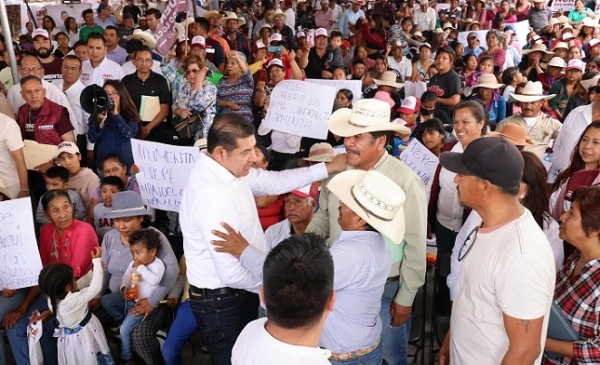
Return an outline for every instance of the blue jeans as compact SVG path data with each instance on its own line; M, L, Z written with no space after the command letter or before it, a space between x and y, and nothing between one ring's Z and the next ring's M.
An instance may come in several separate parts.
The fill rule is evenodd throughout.
M27 327L29 323L29 317L34 310L38 310L41 313L48 310L47 300L39 295L30 305L27 309L24 316L10 329L6 330L7 335L9 340L14 357L18 365L30 365L29 356L29 351L27 335ZM44 358L45 365L54 365L58 363L57 356L57 339L53 337L54 325L53 319L48 319L43 324L43 333L40 342Z
M212 365L230 365L233 345L246 323L244 319L244 313L246 309L244 305L244 291L240 290L225 288L226 292L217 294L212 290L198 288L191 286L189 291L190 295L190 305L194 316L198 325L202 331L204 339L210 354ZM256 316L257 308L253 308L254 316Z
M110 293L102 296L101 301L101 305L116 322L119 322L125 318L126 311L125 307L126 303L122 293Z
M5 298L0 296L0 327L5 315L17 308L23 301L27 294L28 290L27 288L17 290L16 294L11 298ZM5 357L5 350L4 341L0 339L0 364L6 364Z
M410 335L411 321L409 317L408 321L397 327L391 327L392 318L390 312L391 305L399 289L399 281L385 284L384 292L382 296L380 315L382 322L382 351L384 364L389 365L408 365L408 340Z
M333 365L383 365L382 358L382 344L380 343L375 350L368 354L363 356L346 360L341 361L335 360L330 359L330 363Z
M131 335L133 331L141 322L144 317L143 315L133 316L131 314L127 313L120 327L121 345L121 358L123 361L127 361L131 360L132 356L132 342ZM127 311L131 310L135 306L136 302L132 300L127 300Z
M166 365L181 365L182 363L181 353L185 344L194 332L199 329L196 320L193 315L189 300L186 300L180 304L174 321L170 329L163 347L162 352Z

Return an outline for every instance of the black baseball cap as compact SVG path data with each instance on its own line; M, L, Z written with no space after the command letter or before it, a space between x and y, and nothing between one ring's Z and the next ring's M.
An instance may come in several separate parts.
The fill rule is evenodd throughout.
M133 15L129 13L125 13L122 15L122 19L133 19Z
M489 181L494 185L507 189L513 189L518 186L521 180L524 167L524 161L522 155L514 144L501 137L483 137L476 139L470 143L463 153L449 152L443 152L440 156L440 162L444 168L460 175L467 175L476 176L482 179Z
M437 53L439 54L441 52L445 52L452 55L454 58L455 54L455 53L453 49L449 47L441 47L437 49Z

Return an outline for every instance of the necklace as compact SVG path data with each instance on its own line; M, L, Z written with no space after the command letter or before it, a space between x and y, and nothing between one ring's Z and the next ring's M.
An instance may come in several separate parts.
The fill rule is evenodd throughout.
M33 108L30 108L28 115L28 123L30 124L34 124L35 120L39 115L41 112L41 107L38 111L37 115L34 116L32 113Z

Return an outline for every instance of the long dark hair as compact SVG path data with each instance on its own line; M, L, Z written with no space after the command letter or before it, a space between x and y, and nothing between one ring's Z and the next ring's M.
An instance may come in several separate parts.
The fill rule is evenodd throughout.
M50 299L50 308L54 316L56 316L58 302L64 299L68 293L66 289L66 286L73 283L74 279L73 269L69 265L62 263L51 263L53 264L46 265L39 274L38 284L42 293ZM55 326L58 325L55 317Z
M71 30L71 25L74 24L75 24L75 32L79 31L78 30L77 24L75 18L73 17L67 17L64 22L65 27L65 31L68 33L73 33Z
M375 28L371 29L371 32L374 32L385 38L385 32L382 15L378 13L371 15L371 20L375 21L375 24L376 22Z
M119 107L120 113L126 121L130 121L135 123L141 126L141 120L137 109L130 95L122 82L117 80L106 80L103 86L110 85L118 92L121 106Z
M46 30L50 33L54 28L56 28L56 24L53 18L54 17L49 16L45 16L43 17L42 28ZM46 20L50 20L50 21L52 24L52 29L47 29L44 24ZM49 34L49 36L53 36L50 34Z
M581 135L571 154L571 162L569 166L558 175L554 183L553 187L553 191L557 190L561 185L565 181L572 175L576 172L583 170L585 167L585 163L582 158L579 152L579 147L583 138L587 131L593 128L600 129L600 119L589 124L585 129Z
M528 186L527 193L522 203L527 209L529 209L538 225L543 229L544 221L548 220L550 216L549 207L549 195L546 188L547 175L547 171L539 158L535 154L525 151L521 151L524 161L524 167L522 181Z

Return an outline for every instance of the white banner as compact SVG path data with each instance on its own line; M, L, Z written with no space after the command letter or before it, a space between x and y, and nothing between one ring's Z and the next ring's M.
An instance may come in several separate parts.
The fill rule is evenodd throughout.
M568 12L574 9L574 6L575 0L553 0L552 9L552 11L557 11L561 9L566 12Z
M523 47L527 44L527 35L529 34L530 30L530 25L528 20L510 24L509 25L514 28L516 34L515 37L520 46ZM517 66L519 65L514 65Z
M132 151L135 163L141 171L136 175L144 203L153 208L178 212L183 191L188 179L189 174L200 153L198 147L183 147L135 139L131 139Z
M419 176L425 185L428 202L435 173L439 162L439 158L429 151L426 146L425 146L416 139L413 139L401 154L400 159Z
M37 244L36 234L34 228L32 207L30 198L23 198L10 200L0 202L0 288L15 289L26 288L31 286L38 285L38 278L39 274L42 269L42 264Z
M330 86L334 87L336 95L340 89L349 89L353 94L353 98L352 102L353 104L358 100L362 98L362 80L338 80L316 79L306 79L305 81L321 85Z
M299 136L326 140L328 131L327 122L331 115L334 101L336 94L336 89L332 86L324 86L316 87L313 83L295 80L283 80L274 89L271 95L269 107L264 121L265 125L274 130L293 134Z

